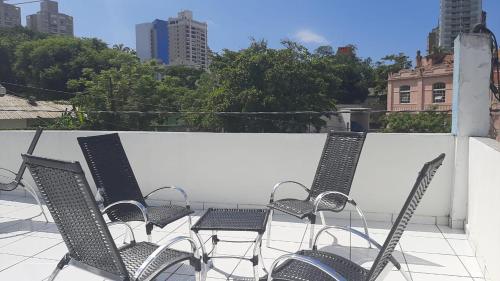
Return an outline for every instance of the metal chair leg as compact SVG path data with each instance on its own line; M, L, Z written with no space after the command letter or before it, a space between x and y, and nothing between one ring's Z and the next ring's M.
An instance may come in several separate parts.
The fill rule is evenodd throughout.
M146 222L146 233L148 238L148 242L152 243L152 236L151 234L154 226L152 225L154 224L150 224Z
M254 246L252 260L254 277L255 281L259 281L260 277L259 272L259 263L263 263L263 261L261 258L262 235L263 234L259 234L255 241L255 245Z
M195 271L195 281L203 281L202 272L200 271Z
M267 231L267 235L266 246L269 247L270 247L271 233L271 229L273 217L274 211L272 208L269 213L269 219Z
M65 266L68 264L71 258L70 259L69 254L66 254L60 261L57 265L56 267L48 279L48 281L52 281L55 280L56 277L63 268Z
M316 221L316 216L314 215L309 218L310 224L310 235L309 244L309 248L312 249L314 240L314 229Z
M188 227L189 237L192 238L193 238L191 229L192 227L192 219L191 215L188 215Z
M361 218L363 223L364 230L366 235L369 236L368 224L367 223L365 216L363 212L355 202L354 204L355 208L358 214ZM369 248L373 248L371 243L369 240L368 243Z

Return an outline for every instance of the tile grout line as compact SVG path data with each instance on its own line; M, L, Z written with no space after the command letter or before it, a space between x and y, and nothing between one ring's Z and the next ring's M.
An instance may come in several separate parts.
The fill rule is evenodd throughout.
M468 273L470 278L473 278L471 273L467 267L465 265L463 261L462 261L457 253L449 241L448 241L439 227L437 227L440 232L443 236L447 244L452 250L453 252L460 262L465 269L467 273Z
M2 272L15 266L33 257L21 256L19 257L24 257L26 258L22 260L10 266L9 266L2 270L0 270L0 272Z
M238 262L229 275L228 277L227 275L227 280L232 277L236 270L243 260L241 259L240 258ZM243 255L244 258L248 252L249 252L251 248L253 248L251 243ZM262 265L264 264L264 260L262 260Z
M405 252L404 252L402 247L400 243L398 243L398 245L400 249L403 256L404 262L405 260L406 267L408 271L409 276L410 274L410 279L413 280L412 270L411 272L408 261L406 258Z

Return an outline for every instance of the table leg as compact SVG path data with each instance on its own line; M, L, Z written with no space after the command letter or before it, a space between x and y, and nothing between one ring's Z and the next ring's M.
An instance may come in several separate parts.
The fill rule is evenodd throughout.
M201 250L202 248L203 255L202 259L203 263L202 267L202 280L205 280L206 274L207 276L208 268L209 258L203 241L201 237L198 232L194 232L200 244Z
M262 234L259 234L256 239L255 242L253 253L252 261L253 265L253 269L255 281L259 281L259 267L258 269L259 261L259 257L261 258L261 262L263 263L261 250L262 242Z
M217 231L212 231L212 247L213 245L212 252L212 256L215 256L216 254L217 246L218 240L219 242L217 235Z
M266 268L264 263L264 259L262 253L262 245L260 245L259 254L259 260L261 264L262 268L267 275L268 273L268 272Z

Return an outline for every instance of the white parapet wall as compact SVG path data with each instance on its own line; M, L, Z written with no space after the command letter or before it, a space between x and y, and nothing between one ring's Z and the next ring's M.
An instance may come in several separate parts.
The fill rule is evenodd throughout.
M468 218L466 229L471 243L475 249L476 255L483 271L488 280L500 280L500 270L498 257L500 252L500 220L498 214L498 208L500 201L500 143L492 139L480 138L471 138L469 152L469 189Z
M262 206L268 203L270 193L275 182L286 180L295 180L311 185L326 137L326 134L240 134L120 132L120 136L134 171L144 194L163 185L176 185L185 189L195 207L220 206L231 207ZM447 154L444 164L437 174L418 210L414 222L447 224L450 208L454 154L454 137L449 134L377 134L368 135L352 188L351 194L367 213L369 218L377 220L391 220L402 206L423 164L442 153ZM35 155L82 162L83 167L88 171L83 156L77 143L76 137L102 134L103 132L69 131L47 131L41 136ZM21 161L20 154L26 151L34 132L26 131L0 131L0 167L17 169ZM278 197L306 197L295 186L285 187L279 192ZM164 198L181 199L172 193L161 193ZM86 173L89 181L93 185L90 174Z

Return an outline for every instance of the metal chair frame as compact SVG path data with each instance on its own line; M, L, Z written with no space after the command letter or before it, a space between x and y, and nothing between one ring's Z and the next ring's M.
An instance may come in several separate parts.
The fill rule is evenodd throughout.
M147 207L146 200L152 195L165 190L174 190L180 193L184 200L186 209L191 210L187 193L182 188L175 186L166 186L154 189L153 191L144 196L142 194L127 157L118 134L112 134L88 137L83 137L77 138L88 165L97 187L96 201L104 205L103 209L104 213L107 213L111 220L121 219L108 212L121 205L124 206L128 205L137 208L141 213L146 226L146 232L148 237L148 241L152 242L152 237L151 235L154 223L152 220ZM134 189L135 195L126 200L106 202L110 191L106 190L106 185L101 181L102 174L96 166L94 162L95 160L91 150L86 146L93 140L98 140L100 138L114 146L120 146L117 153L119 153L118 158L123 163L119 163L123 167L125 166L126 171L129 181L127 184L129 189ZM190 230L192 226L192 219L191 214L187 214L188 224ZM189 232L191 238L193 233Z
M394 258L393 253L413 215L430 184L436 172L442 164L446 154L442 154L433 160L425 164L421 170L414 185L385 241L383 246L364 233L350 227L334 226L325 226L318 232L314 238L312 251L318 251L317 244L319 237L330 229L334 229L347 231L367 241L378 249L379 252L372 266L366 273L366 279L358 281L368 281L383 280L392 269L389 264L397 268L407 281L411 281L411 277L406 273L398 261ZM284 255L275 260L270 269L270 273L267 277L267 281L273 280L272 274L280 265L284 265L288 261L296 261L307 264L327 275L329 279L337 281L349 281L346 277L337 272L335 269L312 257L302 255L299 253ZM319 273L308 269L307 273L311 275L311 279L320 280L326 280L313 275ZM350 261L349 266L360 268L360 266ZM289 280L294 280L292 275ZM293 270L288 274L294 274Z
M132 228L125 222L117 221L106 223L101 215L94 215L100 213L82 169L78 162L68 162L27 155L22 156L44 198L59 230L69 250L62 258L53 271L48 280L53 281L65 266L72 265L93 273L110 280L131 281L152 281L164 270L174 265L187 260L195 267L195 281L201 281L205 278L202 273L201 257L196 243L192 238L182 236L174 238L161 246L147 242L136 243ZM130 242L119 248L115 244L108 228L114 225L121 225L125 227L126 235L130 235ZM191 252L175 251L175 256L168 256L172 252L171 245L186 241L190 244ZM132 251L134 257L125 259L120 250L137 249L139 253ZM141 258L140 254L144 253L145 247L156 247L147 257ZM84 245L82 235L91 235L89 243L95 243L95 245ZM131 273L126 267L127 262L139 266ZM77 223L74 218L79 218ZM72 208L76 208L72 214ZM161 256L167 254L167 258Z
M350 171L353 174L347 175L350 177L347 189L347 193L349 192L358 162L367 133L349 132L339 132L331 131L328 134L314 180L311 189L299 182L291 180L282 181L274 185L270 198L270 202L268 206L270 209L270 216L268 228L266 245L269 247L271 238L271 226L275 209L271 206L275 201L275 194L281 186L288 186L284 184L291 184L299 186L307 193L307 197L304 201L312 200L314 207L312 213L305 216L308 220L308 225L310 232L309 247L313 247L314 227L316 223L316 219L319 215L323 226L326 226L324 211L340 212L344 210L346 204L348 203L353 206L362 220L365 234L369 235L366 218L362 210L352 197L344 192L333 187L329 191L325 191L316 195L314 194L316 186L321 179L322 169L323 162L327 162L331 160L328 156L331 152L328 147L335 142L337 137L351 137L359 142L358 144L353 143L353 146L359 146L353 150L355 153L353 161L354 165ZM332 197L341 198L341 205L337 210L331 209L320 208L323 202L328 201L328 196ZM369 241L368 245L371 249L371 244Z
M48 222L48 219L46 215L39 197L38 196L34 187L29 184L25 181L23 179L26 168L26 163L25 165L24 159L17 173L11 170L4 168L0 167L0 171L8 172L14 178L8 183L0 183L0 191L9 192L21 187L31 195L35 200L41 211L37 216L43 215L46 222ZM43 128L37 128L34 136L31 142L26 154L32 155L35 149L40 137L43 132Z

